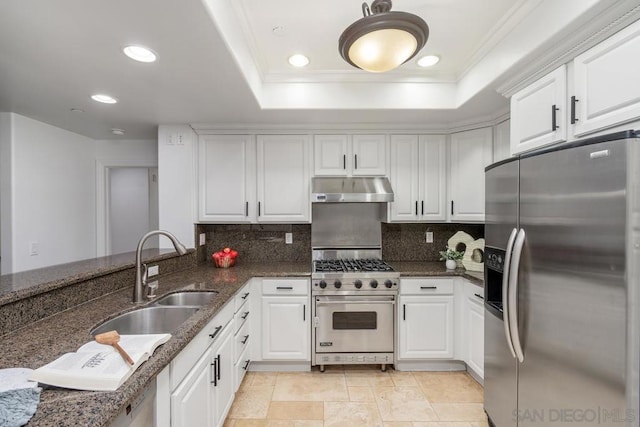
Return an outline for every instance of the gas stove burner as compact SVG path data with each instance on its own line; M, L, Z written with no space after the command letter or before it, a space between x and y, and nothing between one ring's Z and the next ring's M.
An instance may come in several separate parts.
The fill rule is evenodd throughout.
M357 272L394 272L393 268L383 261L379 259L338 259L334 260L318 260L314 261L314 272L346 272L350 273Z

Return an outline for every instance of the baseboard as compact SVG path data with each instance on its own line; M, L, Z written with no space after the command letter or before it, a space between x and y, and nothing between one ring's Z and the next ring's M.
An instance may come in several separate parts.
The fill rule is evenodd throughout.
M251 362L248 369L249 371L260 372L306 372L311 370L311 362L309 361L296 362L286 361L281 362L279 361L261 361L259 362Z
M447 360L418 360L414 361L397 361L395 365L395 370L400 371L463 371L467 369L466 365L463 361Z

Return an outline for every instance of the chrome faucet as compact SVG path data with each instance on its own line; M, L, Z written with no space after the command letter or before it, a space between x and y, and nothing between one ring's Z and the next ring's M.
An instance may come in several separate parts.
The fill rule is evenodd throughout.
M166 231L160 230L155 230L147 233L139 241L136 252L136 278L133 296L133 304L140 304L145 302L146 296L144 292L147 287L147 281L148 277L146 264L142 264L142 249L144 244L148 238L154 235L164 235L170 239L175 249L181 257L187 253L186 247L181 243L178 240L174 235Z

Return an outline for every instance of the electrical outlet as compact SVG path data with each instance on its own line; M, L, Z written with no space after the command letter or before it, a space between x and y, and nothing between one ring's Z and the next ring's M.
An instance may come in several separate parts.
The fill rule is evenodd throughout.
M39 243L37 242L30 242L30 250L29 252L30 256L37 256L39 253Z
M159 266L157 265L152 266L148 267L147 273L148 277L152 277L158 275L159 273Z
M199 244L200 246L204 246L206 242L206 237L205 233L200 233L199 236Z
M425 234L425 242L428 243L433 243L434 241L434 239L433 232L427 231Z
M292 244L293 242L293 238L292 233L285 233L285 243L288 244Z

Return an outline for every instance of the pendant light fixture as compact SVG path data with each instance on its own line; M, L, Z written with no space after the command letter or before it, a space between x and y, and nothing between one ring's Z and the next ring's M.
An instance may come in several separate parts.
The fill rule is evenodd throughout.
M429 33L429 28L425 21L418 16L404 12L391 12L392 0L373 0L370 9L366 2L362 4L363 17L349 26L342 34L339 40L339 51L344 60L355 67L371 72L385 72L396 68L416 55L425 46Z

